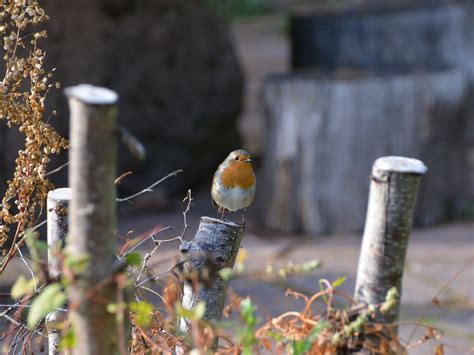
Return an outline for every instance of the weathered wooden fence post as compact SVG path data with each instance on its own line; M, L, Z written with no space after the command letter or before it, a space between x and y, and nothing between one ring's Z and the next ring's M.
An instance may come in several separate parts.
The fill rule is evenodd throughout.
M202 217L200 223L199 227L192 241L182 243L180 250L185 260L184 269L185 275L190 278L184 284L183 306L188 309L194 307L199 301L203 301L206 307L204 318L211 321L221 321L226 296L227 282L220 277L219 271L225 268L233 268L236 259L244 232L244 226L231 222L208 217ZM189 329L186 320L182 320L181 325L182 330ZM199 283L197 288L193 286L192 278L198 278Z
M61 272L60 267L60 261L59 253L64 246L68 229L68 208L71 197L71 188L60 188L49 192L47 200L47 231L48 253L48 266L49 276L53 279L59 278ZM65 317L61 311L54 311L48 315L46 321L48 332L49 354L54 355L59 354L59 343L61 339L61 331L59 324Z
M72 256L89 258L86 270L79 274L69 290L71 317L77 340L76 353L81 355L98 354L113 354L118 352L118 328L115 316L107 311L107 304L117 301L117 289L114 279L113 270L116 248L115 230L116 226L116 193L114 182L116 175L117 144L116 123L118 94L108 89L81 84L64 90L69 102L71 122L70 137L70 156L69 185L72 190L69 218L70 233L67 250Z
M421 161L409 158L393 156L378 158L373 164L367 214L356 282L355 297L358 302L368 304L378 304L384 302L387 292L390 288L396 287L401 297L402 279L406 253L412 222L417 192L422 175L426 172L427 168ZM392 311L385 314L377 314L376 321L386 323L392 323L398 320L400 296L397 305Z

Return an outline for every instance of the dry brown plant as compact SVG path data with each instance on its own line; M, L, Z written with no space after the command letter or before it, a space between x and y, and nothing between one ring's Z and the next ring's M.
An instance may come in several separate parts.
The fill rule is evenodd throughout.
M24 148L19 151L13 178L7 182L7 189L0 203L0 247L8 239L11 226L16 226L13 242L9 251L5 252L0 267L0 274L21 244L24 231L35 225L44 206L48 191L52 188L52 184L46 177L46 168L52 154L56 154L67 147L67 141L57 133L45 118L45 99L52 88L59 88L59 83L52 81L53 71L44 69L45 52L40 46L40 39L47 37L46 30L38 30L38 25L48 20L44 10L35 0L7 0L0 5L0 29L5 67L5 74L0 86L0 120L5 120L9 128L16 127L24 136Z

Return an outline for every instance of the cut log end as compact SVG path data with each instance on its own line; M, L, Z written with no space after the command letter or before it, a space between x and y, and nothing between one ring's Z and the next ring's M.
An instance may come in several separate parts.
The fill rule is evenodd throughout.
M61 201L70 201L72 196L72 190L69 188L60 188L53 190L48 193L48 200L56 202Z
M117 102L119 97L116 92L106 88L91 85L87 84L79 84L79 85L66 88L64 91L68 98L74 98L86 104L91 105L113 105Z
M385 156L377 159L373 166L372 174L376 177L385 174L389 172L399 173L414 174L421 175L425 174L428 169L422 161L412 158L403 157L399 156Z
M243 228L243 226L242 224L238 224L234 222L228 220L224 220L216 218L204 216L202 217L201 218L201 223L213 224L224 225L231 228L236 229Z

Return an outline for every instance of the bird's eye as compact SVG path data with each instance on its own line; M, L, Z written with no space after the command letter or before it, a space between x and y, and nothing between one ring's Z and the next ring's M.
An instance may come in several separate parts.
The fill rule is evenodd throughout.
M239 157L237 156L236 155L234 159L236 160L239 160Z

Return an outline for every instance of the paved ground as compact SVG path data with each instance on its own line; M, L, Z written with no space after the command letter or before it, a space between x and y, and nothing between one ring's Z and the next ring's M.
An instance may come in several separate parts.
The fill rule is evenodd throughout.
M401 335L407 341L416 327L412 324L421 321L425 324L440 327L445 333L443 340L446 344L446 354L463 354L474 353L474 223L456 223L436 227L414 230L409 245L403 287L401 318L402 322ZM243 241L243 246L247 252L246 267L248 271L262 271L269 262L284 265L290 262L299 262L317 259L322 262L322 268L303 277L293 277L287 280L263 281L257 278L247 278L234 281L231 286L240 295L250 295L258 306L260 315L263 320L270 315L274 316L290 309L300 309L301 304L283 296L288 287L310 295L319 289L318 281L321 277L331 281L342 276L348 277L341 289L349 294L353 294L361 239L360 234L321 236L273 235L263 234L255 230L255 217L249 221L249 230ZM151 228L158 223L177 225L179 232L183 225L180 214L176 212L173 216L169 214L155 217L142 216L138 219L130 219L123 224L124 231L133 227L137 233ZM197 197L195 210L189 216L190 229L187 234L187 239L191 238L198 223L199 213L208 202L206 197ZM167 245L157 257L162 259L176 255L176 245ZM410 354L430 354L432 349L432 343L428 343L423 346L412 350ZM420 339L426 328L420 328L412 339ZM436 307L431 301L435 297L439 298L441 308ZM207 211L211 216L215 216L215 212ZM177 232L170 232L169 236L173 236Z
M474 223L458 223L423 229L417 229L413 232L409 246L403 286L401 317L401 335L404 340L419 339L424 334L425 328L421 328L412 336L416 324L421 321L425 324L441 328L445 334L442 340L446 345L446 354L465 354L474 353ZM302 304L284 296L285 290L289 287L306 294L311 294L319 290L318 281L322 277L331 281L343 276L348 277L341 289L349 294L353 294L361 239L359 234L334 235L328 236L264 235L252 228L253 220L243 242L243 246L247 252L246 267L248 271L262 271L269 262L284 265L290 262L299 262L317 259L322 262L322 268L303 277L295 277L285 280L264 281L253 277L237 280L230 286L240 295L250 295L258 306L261 319L279 314L291 309L301 309ZM129 228L134 228L132 223L137 223L137 232L151 228L158 223L169 224L158 215L152 218L143 216L137 220L131 219ZM176 254L176 246L167 245L157 257L163 260ZM198 210L188 216L192 227L188 232L187 239L191 238L198 223ZM413 349L410 354L432 354L432 342ZM177 212L175 216L166 215L178 225L178 232L182 225L181 216ZM436 307L431 301L435 297L439 299L441 308ZM197 205L206 203L198 198Z
M408 251L403 288L401 317L403 324L401 328L402 337L408 340L415 327L407 322L422 322L443 329L445 335L442 341L449 345L446 349L446 354L469 354L469 348L474 349L474 223L457 223L423 229L416 229L412 234ZM253 277L237 280L230 285L240 295L250 295L258 306L261 319L281 313L291 309L301 309L302 304L285 297L285 290L289 287L307 294L311 294L319 289L318 279L325 278L331 281L344 275L348 279L340 288L349 294L353 294L360 244L360 234L353 234L322 236L272 235L259 232L256 227L256 217L250 214L248 222L249 227L242 244L248 254L245 264L248 271L261 271L270 263L285 265L289 262L295 263L316 259L322 262L321 269L301 277L292 277L286 280L278 280L266 281ZM177 229L164 233L161 238L172 237L181 233L183 223L181 211L185 209L179 203L172 212L130 216L125 214L121 216L119 233L125 235L130 229L137 236L159 225L173 225ZM186 239L191 239L198 225L200 215L216 216L216 212L211 208L206 192L198 195L191 211L188 215L188 222L191 226L186 235ZM28 273L21 260L15 259L0 280L0 290L5 292L20 274ZM164 261L157 267L162 271L177 258L177 243L164 244L151 262ZM413 349L410 354L431 354L432 343L428 343L423 347ZM434 306L431 301L435 297L440 299L441 309ZM413 339L421 338L424 331L421 327ZM151 245L143 245L142 252L151 250ZM235 215L235 219L240 219L240 215ZM8 302L4 298L0 303Z

